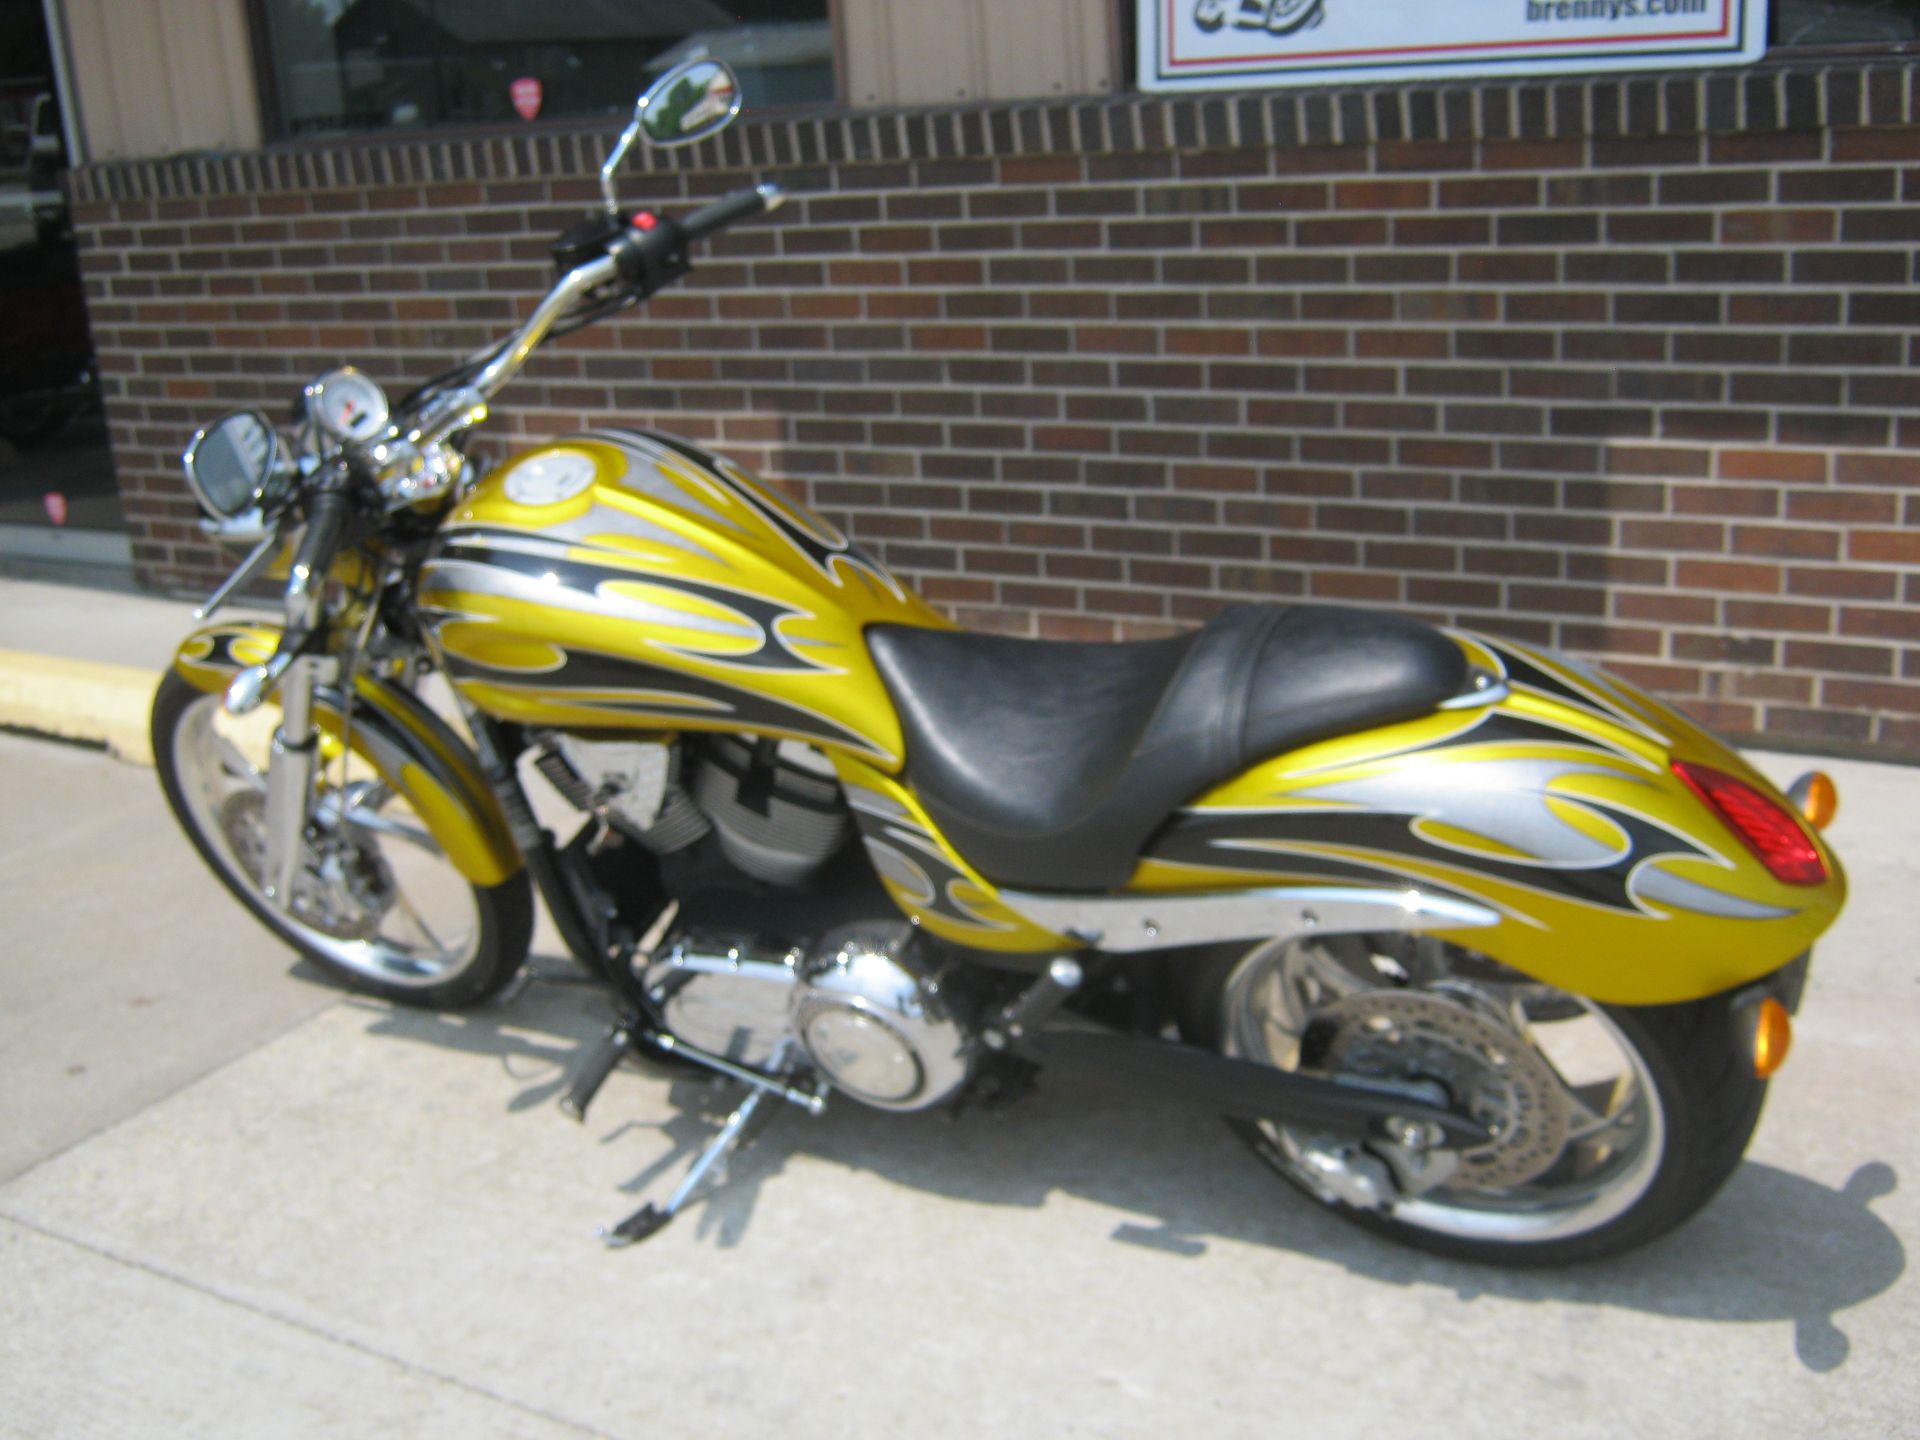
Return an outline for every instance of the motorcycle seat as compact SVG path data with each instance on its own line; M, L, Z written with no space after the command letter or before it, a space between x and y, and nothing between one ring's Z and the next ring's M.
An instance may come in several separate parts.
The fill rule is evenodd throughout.
M1091 891L1123 887L1149 837L1179 806L1263 759L1315 741L1421 715L1462 691L1468 667L1462 650L1437 630L1409 619L1340 607L1243 605L1228 608L1196 633L1126 644L1043 641L898 625L870 626L867 643L902 721L906 776L928 813L964 859L989 881L1028 890Z

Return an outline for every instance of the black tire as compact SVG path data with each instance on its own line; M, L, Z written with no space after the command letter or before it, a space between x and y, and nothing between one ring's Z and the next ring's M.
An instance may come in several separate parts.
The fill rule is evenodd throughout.
M1719 1191L1738 1165L1760 1117L1767 1085L1754 1074L1742 1019L1728 994L1691 1002L1651 1007L1595 1006L1644 1065L1660 1109L1664 1134L1650 1180L1626 1209L1594 1228L1549 1239L1478 1239L1440 1232L1374 1211L1323 1201L1346 1221L1403 1244L1452 1258L1511 1266L1560 1265L1601 1259L1651 1242L1689 1219ZM1181 998L1180 1029L1189 1042L1218 1048L1223 1030L1225 981L1245 953L1237 949L1216 954L1194 970ZM1228 1120L1229 1126L1264 1163L1317 1200L1323 1199L1295 1173L1274 1132L1252 1121Z
M203 826L187 795L176 742L182 723L196 707L219 703L170 670L159 685L152 712L151 737L156 767L169 807L200 855L229 891L268 929L343 987L412 1007L444 1011L473 1007L496 995L518 974L528 956L535 916L531 883L524 869L491 888L462 881L471 896L476 928L469 955L455 968L436 978L399 984L351 967L321 948L326 936L295 923L269 904Z

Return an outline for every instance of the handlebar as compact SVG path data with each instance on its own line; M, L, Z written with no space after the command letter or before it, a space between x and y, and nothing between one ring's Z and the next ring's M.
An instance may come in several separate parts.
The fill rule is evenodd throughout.
M567 269L525 322L464 384L415 416L414 428L402 437L411 448L440 442L448 433L485 417L487 400L514 377L559 321L596 293L620 281L642 298L686 272L685 248L743 220L776 210L787 196L778 184L764 183L725 196L676 220L644 213L624 225L616 219L611 234L586 232L584 245L605 250ZM293 560L285 595L286 622L279 647L267 663L246 668L234 679L226 695L226 708L237 716L258 707L313 641L321 623L325 579L357 516L349 476L343 468L308 491L306 529Z
M483 398L491 398L517 374L531 355L563 317L590 294L618 279L646 295L685 271L684 247L744 219L777 209L787 196L782 186L766 183L730 194L678 220L652 216L649 226L619 224L612 234L593 237L592 244L605 246L603 254L567 270L520 329L468 383Z
M689 241L702 239L741 220L752 218L778 208L786 198L784 189L776 184L767 183L734 192L678 220L681 231Z

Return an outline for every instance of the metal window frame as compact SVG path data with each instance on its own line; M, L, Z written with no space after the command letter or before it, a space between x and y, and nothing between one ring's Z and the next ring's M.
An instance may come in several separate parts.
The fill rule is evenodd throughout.
M290 135L273 48L272 23L267 0L245 0L244 12L253 64L263 143L269 145L288 143L300 138ZM834 99L817 108L827 110L846 108L846 57L840 0L825 0L831 37L834 72ZM455 123L404 131L390 128L348 132L325 138L363 140L384 136L403 135L440 139L497 131L495 124ZM570 116L534 123L555 126L578 124L582 116ZM779 112L815 107L780 107ZM60 0L42 0L52 7Z

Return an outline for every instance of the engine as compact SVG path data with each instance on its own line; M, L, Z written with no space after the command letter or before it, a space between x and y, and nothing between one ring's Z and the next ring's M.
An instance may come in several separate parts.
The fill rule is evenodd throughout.
M819 751L800 743L718 735L704 737L694 749L656 741L586 740L574 735L544 735L544 749L535 764L567 800L663 856L685 848L714 832L727 859L743 873L771 884L790 887L804 884L845 842L853 829L832 765Z
M701 1048L754 1068L781 1065L794 1044L836 1088L871 1106L901 1111L925 1108L950 1097L966 1083L972 1068L971 1034L934 971L919 959L915 931L903 922L888 920L845 926L806 948L785 950L689 932L670 936L643 973L646 986L675 1035Z
M972 1074L972 1032L926 954L926 941L898 916L839 926L802 945L723 932L710 899L700 920L688 920L656 947L641 976L671 1032L691 1045L755 1069L779 1069L805 1058L840 1091L872 1106L896 1110L918 1110L951 1097ZM845 844L852 827L831 762L804 744L708 735L691 745L548 734L535 764L569 802L657 855L670 856L713 835L728 864L756 880L788 889L803 885Z

